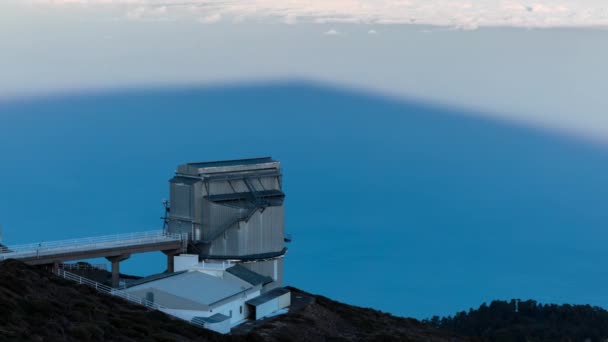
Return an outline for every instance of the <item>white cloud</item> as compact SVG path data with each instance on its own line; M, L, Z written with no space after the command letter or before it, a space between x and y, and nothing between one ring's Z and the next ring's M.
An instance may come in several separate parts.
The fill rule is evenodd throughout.
M368 33L368 34L373 35L377 34L378 32L376 30L372 29L373 30L369 30Z
M150 7L141 5L143 6L139 6L131 8L126 12L126 18L133 20L160 20L162 21L171 19L168 15L168 11L166 6L160 6ZM71 1L75 0L68 0Z
M215 13L201 18L198 20L202 23L209 24L216 23L220 21L221 21L222 17L220 13Z
M297 22L297 15L290 13L285 16L282 21L286 24L296 24Z
M338 31L334 29L331 29L329 30L325 32L324 31L324 35L338 35L341 33L339 32Z
M241 21L249 19L273 18L280 22L291 24L302 22L331 23L406 24L424 24L456 27L466 29L472 29L483 26L551 27L556 26L608 26L608 2L604 0L419 0L332 0L320 1L298 0L192 0L177 1L162 0L29 0L30 3L60 5L109 6L118 5L126 7L131 19L141 19L145 17L158 17L157 8L165 8L165 16L182 18L189 15L195 19L202 18L202 22L213 22L218 18L232 17L232 21ZM146 11L133 9L145 7Z

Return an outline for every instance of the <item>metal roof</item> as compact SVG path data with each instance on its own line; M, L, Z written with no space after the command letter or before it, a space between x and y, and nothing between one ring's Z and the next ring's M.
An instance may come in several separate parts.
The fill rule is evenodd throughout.
M253 288L252 285L236 277L217 277L196 271L190 272L182 272L158 279L145 282L138 285L133 285L128 288L129 291L151 288L160 290L200 304L211 306L217 303L233 296L247 291Z
M194 317L191 321L194 323L204 324L205 323L218 323L223 322L229 319L230 319L230 317L222 314L221 313L217 313L209 317Z
M240 265L236 265L225 270L237 277L247 282L252 285L264 285L269 283L274 280L270 277L261 275L244 267Z
M274 160L270 157L265 157L261 158L255 158L234 160L203 162L190 163L179 165L176 172L178 176L184 175L198 177L202 176L209 177L212 175L218 176L216 175L225 176L231 174L250 174L248 173L259 174L260 172L275 171L280 170L280 163Z
M286 194L279 190L265 190L263 191L241 192L219 194L215 195L210 195L203 197L215 203L222 205L231 206L244 209L256 206L278 206L282 205Z
M230 166L238 166L251 165L263 163L267 163L276 162L270 157L258 157L256 158L241 159L231 160L217 161L199 162L189 163L186 165L192 166L198 168L223 167Z
M222 260L230 260L251 261L258 261L266 259L271 259L276 258L282 256L286 254L288 249L285 246L281 251L244 255L222 255L208 254L200 253L199 257L203 259Z
M279 297L290 292L288 289L284 288L276 288L259 296L252 299L246 302L246 304L257 306L264 304L271 300Z
M128 288L136 286L154 281L174 276L188 272L185 270L181 271L172 273L161 273L152 275L142 278L136 280L130 281L126 283L126 287Z
M174 176L170 181L170 183L181 183L190 185L201 181L200 179L188 177Z
M251 192L236 192L232 193L228 193L213 195L209 195L205 197L214 202L225 202L241 200L245 199L249 199L254 196ZM264 190L262 191L256 191L255 194L257 197L264 198L278 198L279 200L284 199L285 195L282 191L278 190Z

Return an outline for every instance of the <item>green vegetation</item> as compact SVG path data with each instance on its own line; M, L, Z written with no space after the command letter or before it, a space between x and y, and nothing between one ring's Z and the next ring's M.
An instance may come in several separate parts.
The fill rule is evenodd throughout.
M510 301L493 301L488 305L484 303L478 309L459 312L455 316L440 318L436 316L426 322L438 328L452 331L458 334L471 337L473 341L520 341L525 342L548 341L608 341L608 311L601 308L588 305L568 305L542 304L533 300L519 301L514 299Z

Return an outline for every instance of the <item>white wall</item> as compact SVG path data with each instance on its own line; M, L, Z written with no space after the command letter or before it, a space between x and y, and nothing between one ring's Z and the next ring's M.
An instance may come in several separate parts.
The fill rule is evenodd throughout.
M180 254L182 255L175 256L174 259L174 271L177 272L181 271L188 270L198 264L198 255L186 254Z
M264 317L278 310L278 298L274 298L265 303L256 306L256 320Z
M185 310L175 309L164 309L160 311L162 311L172 316L174 316L184 320L190 321L195 317L208 317L213 314L208 311Z
M289 292L262 304L261 304L256 307L256 315L255 320L260 319L273 313L279 310L290 306L291 302L291 293Z
M279 297L278 308L279 310L285 308L289 307L291 304L291 292L289 292Z
M205 324L205 328L216 331L216 332L224 334L228 334L229 333L231 329L231 325L229 321L227 320L222 322L216 323L207 323Z
M207 311L184 310L170 309L163 309L162 311L170 315L187 321L191 321L195 317L208 317L216 313L214 313ZM213 323L205 324L205 328L215 331L219 333L226 334L230 332L231 323L228 319L227 321L218 323Z
M256 291L238 299L225 304L214 309L213 310L212 314L219 313L228 316L231 316L231 319L230 320L231 324L237 323L247 318L249 314L249 309L245 302L260 295L260 291ZM241 313L240 307L242 307L242 311ZM229 312L232 311L232 316Z

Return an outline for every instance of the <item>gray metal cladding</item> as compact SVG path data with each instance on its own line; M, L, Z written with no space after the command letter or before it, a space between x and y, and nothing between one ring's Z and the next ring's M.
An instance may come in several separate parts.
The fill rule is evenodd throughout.
M260 177L258 179L261 184L265 190L281 190L281 187L279 183L278 177Z
M229 182L230 186L231 186L234 188L235 192L248 192L249 190L243 180L233 180Z
M200 191L202 184L202 180L182 177L174 177L170 182L170 199L171 207L170 216L182 219L188 219L195 222L196 214L196 208L199 200L197 195Z
M169 222L169 231L173 233L180 233L178 234L185 233L191 233L193 229L193 224L190 222L186 222L177 220L173 220Z
M282 191L280 163L268 158L255 158L253 159L195 163L180 165L176 176L171 181L171 210L169 224L169 230L177 232L191 232L193 241L196 245L196 252L209 258L241 257L245 260L260 259L264 255L274 255L284 252L284 195ZM265 275L282 277L282 260L279 261L280 266L276 266L273 260L268 261L260 260L260 262L247 264L253 270Z
M248 185L244 179L233 179L231 180L226 180L212 181L208 183L209 190L207 195L211 195L248 192L250 191ZM276 176L264 176L250 175L247 177L250 186L252 186L255 191L274 190L281 190L280 184Z
M176 173L192 175L198 175L214 173L233 172L238 172L254 170L271 169L277 169L280 167L280 163L274 160L270 157L264 157L260 158L256 158L233 160L191 163L179 165Z
M169 220L168 224L170 232L179 233L194 233L193 227L200 227L202 213L196 209L200 207L201 197L197 194L200 194L203 184L202 180L182 177L174 177L170 182L170 201L171 205L169 215Z
M225 230L237 224L243 213L243 209L239 209L221 205L219 205L207 200L202 200L202 219L203 229L201 237L202 240L207 241L215 239L217 235L221 233Z
M284 236L284 211L282 206L280 207L268 207L263 211L257 210L248 221L240 221L229 229L211 244L209 254L216 255L238 255L243 256L260 254L272 252L279 252L285 247Z
M233 189L234 186L237 186L242 182L238 181L218 181L214 182L209 182L208 185L209 190L208 194L212 195L219 194L223 194L235 192ZM235 191L237 192L242 192L247 191L247 187L242 189Z
M281 258L271 260L267 260L254 262L243 263L240 265L252 271L265 276L268 276L274 279L276 275L276 276L275 283L280 284L283 280L283 259ZM272 287L265 287L268 289Z
M172 189L171 194L171 203L175 204L171 208L171 216L187 219L192 219L192 206L193 188L191 185L182 183L172 183L171 185Z

